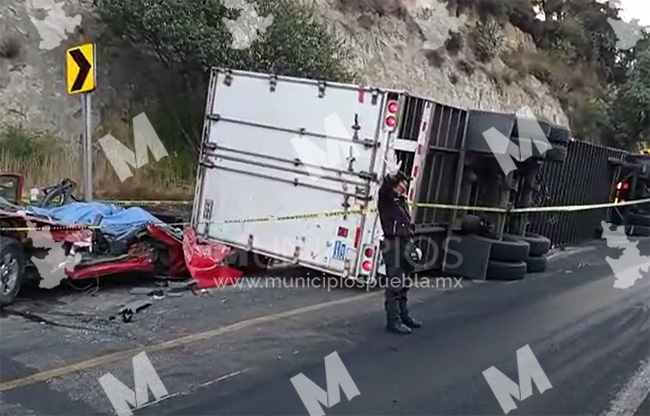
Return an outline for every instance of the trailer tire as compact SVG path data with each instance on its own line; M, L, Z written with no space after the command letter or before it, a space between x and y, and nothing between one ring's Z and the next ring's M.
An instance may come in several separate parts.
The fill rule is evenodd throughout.
M521 280L524 278L527 271L527 265L525 261L515 262L505 262L490 260L487 267L486 278L489 280Z
M13 303L23 283L25 271L25 261L23 252L19 242L11 238L0 236L0 308Z
M545 153L546 160L553 162L564 162L566 159L568 150L564 147L554 146Z
M637 236L644 237L650 236L650 226L636 225L632 225L630 230L629 235L633 236Z
M635 213L631 213L628 218L628 222L632 225L637 226L646 226L646 227L650 226L650 215L644 215Z
M535 234L527 232L525 236L521 236L509 234L503 237L509 239L522 240L530 244L530 248L529 257L539 257L544 255L550 250L551 244L550 239L542 235Z
M499 262L523 262L530 254L530 245L526 242L520 239L510 238L505 236L503 241L495 240L491 248L490 259Z
M532 256L527 259L526 258L527 270L528 273L541 273L547 271L548 262L548 258L545 256Z

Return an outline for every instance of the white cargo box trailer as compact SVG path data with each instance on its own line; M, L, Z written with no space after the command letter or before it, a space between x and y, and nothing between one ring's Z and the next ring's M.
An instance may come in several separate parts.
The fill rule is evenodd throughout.
M213 69L210 80L193 213L192 223L199 238L222 243L240 249L343 277L372 281L380 268L378 251L382 234L376 208L378 190L388 162L394 160L396 149L415 152L417 145L394 139L400 107L405 95L401 92L334 83L230 70Z

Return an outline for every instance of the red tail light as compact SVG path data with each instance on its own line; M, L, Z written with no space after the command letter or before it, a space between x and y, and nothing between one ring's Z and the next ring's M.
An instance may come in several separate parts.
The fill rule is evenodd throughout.
M370 261L364 261L362 265L362 267L364 271L369 272L372 268L372 262Z
M387 116L385 119L385 128L392 131L396 128L397 124L397 115L399 111L399 102L394 99L390 99L386 105L386 110Z
M371 248L366 248L364 252L364 256L370 258L372 258L374 254L374 250Z

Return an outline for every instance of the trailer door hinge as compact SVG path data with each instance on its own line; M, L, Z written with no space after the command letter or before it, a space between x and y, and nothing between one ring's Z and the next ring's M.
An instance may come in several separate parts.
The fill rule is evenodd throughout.
M203 219L207 220L211 220L214 202L212 199L206 199L205 201L203 215Z
M367 148L378 148L380 147L380 143L372 139L364 138L366 139L358 140L356 141L359 142L365 146Z
M377 182L377 175L376 173L372 173L361 171L363 172L358 172L358 176L363 179Z
M318 82L319 98L323 98L325 96L326 82L324 81L320 81Z
M367 193L366 188L360 187L356 187L355 190L356 196L357 198L362 197L362 198L367 196Z
M204 142L204 145L203 143L204 150L216 151L218 147L219 146L215 143L209 142Z
M205 161L202 161L198 164L202 167L207 168L213 169L211 168L216 168L216 166L214 163L210 162L208 162L204 160Z
M233 70L225 70L224 84L228 86L231 86L233 80L232 71Z
M293 258L294 263L298 263L298 262L300 258L300 246L296 246L294 251L294 255Z
M278 80L277 75L273 74L270 76L269 83L270 81L270 92L275 92L277 87Z
M358 141L359 139L359 132L361 128L361 126L359 124L359 117L358 113L355 113L354 119L354 123L352 126L353 132L354 130L353 137L353 141Z
M378 89L374 89L372 92L372 96L371 103L372 105L376 105L378 101L379 91Z

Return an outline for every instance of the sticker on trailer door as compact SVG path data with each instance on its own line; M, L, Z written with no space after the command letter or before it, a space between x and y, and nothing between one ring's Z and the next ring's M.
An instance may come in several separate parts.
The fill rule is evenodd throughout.
M342 261L345 260L347 252L347 246L344 242L340 241L336 241L334 245L334 248L332 257L334 260L338 260Z

